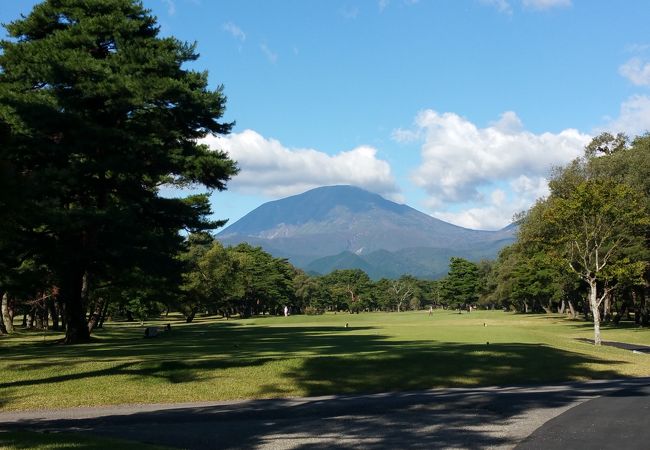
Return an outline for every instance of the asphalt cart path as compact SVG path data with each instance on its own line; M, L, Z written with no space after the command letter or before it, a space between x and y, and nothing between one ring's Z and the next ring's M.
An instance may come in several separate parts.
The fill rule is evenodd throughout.
M549 386L494 387L458 389L438 389L415 392L330 396L305 398L163 405L132 405L111 407L5 413L0 414L0 430L25 429L47 432L80 432L188 449L220 449L241 448L282 449L361 448L373 449L416 448L510 448L547 448L545 427L574 428L573 422L564 421L563 417L588 423L595 420L594 432L578 437L562 448L602 448L610 428L600 427L598 420L611 420L613 415L628 427L634 428L647 416L638 408L647 405L649 378L567 383ZM618 448L635 449L640 441L618 433ZM573 444L578 441L582 447Z

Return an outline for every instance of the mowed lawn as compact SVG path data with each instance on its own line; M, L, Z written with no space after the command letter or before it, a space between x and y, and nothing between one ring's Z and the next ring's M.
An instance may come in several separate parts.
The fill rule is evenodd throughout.
M264 317L241 320L198 318L194 324L185 324L179 319L148 323L144 325L172 323L172 330L152 339L143 339L143 328L138 324L110 323L96 333L91 344L66 346L55 343L61 335L53 333L19 332L12 337L0 337L0 411L134 403L154 403L301 396L343 393L362 393L442 387L526 384L632 376L650 376L650 355L609 347L598 348L577 339L592 337L591 323L570 320L558 315L527 315L488 311L458 314L451 311L437 311L430 317L427 312L344 314L314 316ZM650 345L650 330L624 324L618 327L604 327L603 339Z

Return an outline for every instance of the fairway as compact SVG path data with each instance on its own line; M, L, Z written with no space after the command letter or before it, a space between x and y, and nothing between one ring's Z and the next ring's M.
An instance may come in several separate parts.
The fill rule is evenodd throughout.
M172 323L172 330L152 339L144 339L140 323L108 323L87 345L65 346L55 343L63 336L53 333L20 332L0 339L2 354L0 362L0 411L120 404L157 403L302 396L344 393L364 393L440 387L527 384L633 376L650 376L650 355L609 347L598 348L576 339L593 337L592 323L568 320L558 315L527 315L485 310L461 314L441 310L430 316L425 312L348 314L343 313L318 316L263 317L235 320L198 317L191 325L177 319L148 323L144 325ZM604 327L603 338L608 340L650 345L650 330L622 325L618 327Z

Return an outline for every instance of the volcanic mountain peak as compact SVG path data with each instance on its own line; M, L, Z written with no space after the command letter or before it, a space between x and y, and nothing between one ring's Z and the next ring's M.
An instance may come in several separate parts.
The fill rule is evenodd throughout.
M378 195L353 186L327 186L314 189L301 194L265 203L219 233L218 238L226 244L236 244L242 241L261 246L276 256L287 257L302 268L314 260L347 252L362 258L380 250L391 252L421 248L444 250L445 258L450 254L473 254L473 248L490 249L480 255L495 256L499 248L513 240L516 229L508 227L498 231L471 230L447 223L407 206L390 201ZM355 260L350 256L328 260L327 266L345 260L348 265Z

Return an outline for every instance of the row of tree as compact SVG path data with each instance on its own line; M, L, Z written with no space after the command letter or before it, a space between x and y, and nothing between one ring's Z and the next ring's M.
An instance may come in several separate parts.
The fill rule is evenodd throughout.
M549 183L550 194L536 203L521 219L517 242L501 252L496 262L487 265L487 288L481 298L482 303L504 305L523 311L542 309L546 311L567 311L573 318L581 311L593 321L595 343L600 344L600 324L602 320L619 321L633 311L635 321L641 325L650 325L650 303L648 298L650 279L650 135L639 137L630 142L626 136L605 133L595 138L586 148L584 156L554 171Z

